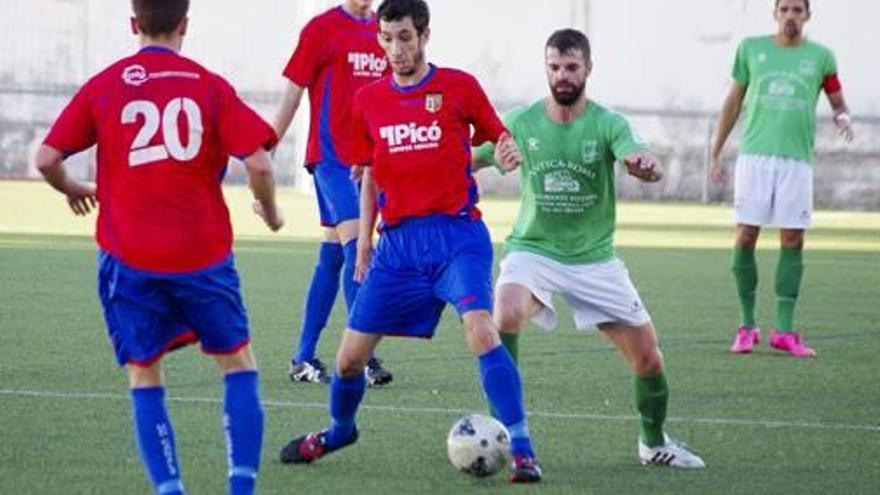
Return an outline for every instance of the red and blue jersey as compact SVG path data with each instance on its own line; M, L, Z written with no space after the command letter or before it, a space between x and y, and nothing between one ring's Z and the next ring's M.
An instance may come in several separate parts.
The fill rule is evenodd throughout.
M80 89L55 122L44 143L68 156L97 144L97 196L100 204L96 237L100 248L133 268L160 273L190 273L221 263L231 254L232 234L229 214L222 195L221 182L230 156L247 157L262 148L269 149L278 141L272 128L241 100L228 82L193 61L161 47L146 47L135 55L122 59L92 78Z
M364 87L355 96L355 132L350 163L371 165L373 177L379 189L377 201L385 226L392 226L407 218L441 214L479 218L477 186L471 175L471 147L487 141L495 142L506 130L476 79L465 72L432 66L422 81L412 86L399 87L390 76Z
M351 154L349 148L352 137L352 101L354 93L361 87L382 77L388 72L387 60L377 41L377 23L375 13L369 19L359 19L349 14L339 5L312 19L301 32L298 44L283 73L293 83L308 89L310 105L310 126L306 154L306 166L312 166L324 161L340 162L341 158Z

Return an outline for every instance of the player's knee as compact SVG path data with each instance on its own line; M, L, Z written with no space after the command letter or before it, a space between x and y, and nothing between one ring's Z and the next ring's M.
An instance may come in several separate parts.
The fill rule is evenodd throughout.
M664 368L662 355L659 350L655 348L652 352L649 352L642 355L638 356L633 364L633 371L640 376L652 376L660 374L663 372Z
M518 306L503 306L497 310L496 309L495 317L497 325L501 331L512 333L518 332L528 317L526 309Z
M478 312L481 314L467 315L463 320L464 326L469 347L475 354L479 355L489 351L500 344L497 328L488 312Z
M336 371L338 375L344 378L352 378L364 373L365 360L353 355L344 354L342 355L337 355L335 366L336 366Z

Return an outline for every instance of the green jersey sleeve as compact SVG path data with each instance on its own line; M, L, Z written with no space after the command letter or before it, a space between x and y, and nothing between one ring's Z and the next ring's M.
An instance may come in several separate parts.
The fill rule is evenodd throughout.
M747 40L743 40L738 46L733 67L732 74L733 79L742 86L745 87L749 85L750 78L747 54Z
M617 113L611 113L609 124L608 134L610 146L615 159L620 160L627 154L638 151L647 151L647 144L634 132L625 117Z
M495 148L494 143L486 142L472 150L473 161L476 168L482 168L491 166L498 168L498 164L494 161L494 154ZM502 121L512 135L517 138L516 125L519 117L527 107L518 107L509 111L502 116Z
M831 50L827 50L826 55L824 75L825 76L836 74L838 70L837 67L836 57Z

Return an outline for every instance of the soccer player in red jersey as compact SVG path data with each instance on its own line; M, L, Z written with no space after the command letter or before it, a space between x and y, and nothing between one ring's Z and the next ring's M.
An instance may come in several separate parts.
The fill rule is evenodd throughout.
M253 494L259 465L264 419L259 399L258 374L251 349L247 317L231 252L232 229L220 186L230 155L243 160L263 219L273 231L284 224L276 206L271 162L267 151L278 141L272 128L240 100L227 81L178 53L187 29L189 0L133 0L132 31L139 37L141 49L92 77L76 94L57 119L36 156L37 166L49 184L66 196L73 212L84 216L97 206L98 286L108 332L119 365L128 368L135 434L143 463L157 494L184 494L173 428L167 412L160 360L166 352L199 340L203 351L214 356L225 377L224 422L229 453L229 494ZM70 179L63 166L63 159L97 144L97 188Z
M291 357L287 375L295 382L327 383L329 379L324 365L316 355L316 347L333 307L340 284L340 271L346 305L351 309L359 284L354 280L359 210L358 188L356 178L359 169L344 161L343 157L351 155L350 147L353 140L352 100L355 91L364 85L387 75L387 61L376 40L376 14L371 10L372 0L345 0L342 4L314 17L302 30L298 44L284 71L284 76L290 81L274 124L277 134L282 138L295 115L305 90L309 92L310 124L305 163L313 178L324 236L318 255L318 260L304 304L304 313L298 345ZM381 386L392 382L393 375L375 358L371 358L367 366L368 385Z
M477 357L484 391L511 435L511 448L514 458L512 482L538 482L542 476L532 448L525 415L519 373L507 350L503 347L491 316L492 246L488 231L479 216L477 187L471 175L471 145L488 141L499 142L500 166L511 168L523 158L476 79L461 71L427 64L424 49L429 37L429 12L424 0L385 0L378 10L379 40L391 64L393 75L363 87L354 97L355 129L350 162L366 166L363 173L356 277L363 281L338 352L330 388L331 428L294 439L280 452L284 463L307 463L357 441L358 433L355 417L366 387L363 371L372 351L385 335L431 338L446 304L453 304L462 319L468 346ZM382 213L381 236L374 255L372 241L377 209Z

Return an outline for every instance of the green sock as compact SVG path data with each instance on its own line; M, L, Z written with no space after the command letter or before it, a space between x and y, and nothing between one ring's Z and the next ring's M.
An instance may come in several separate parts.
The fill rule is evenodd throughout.
M804 270L803 255L802 249L796 248L785 248L781 249L776 271L775 288L777 299L776 331L789 331L793 330L795 307Z
M519 366L518 359L518 333L505 333L501 332L500 337L503 345L507 350L514 362ZM494 418L499 419L497 412L490 402L489 407L490 413Z
M500 336L502 344L508 351L512 358L514 363L518 364L518 333L505 333L501 332Z
M641 416L642 441L649 447L662 446L664 442L663 431L663 424L666 417L669 392L667 383L664 373L651 376L636 376L635 387L637 408Z
M756 295L756 290L758 282L758 273L754 249L735 248L733 251L733 265L732 269L736 283L737 291L740 300L741 318L742 325L753 327L756 323L755 317Z

